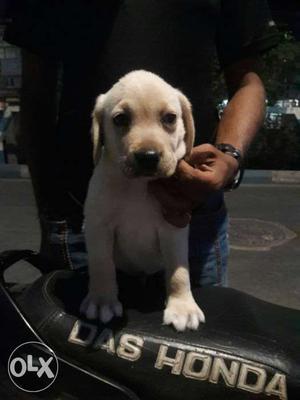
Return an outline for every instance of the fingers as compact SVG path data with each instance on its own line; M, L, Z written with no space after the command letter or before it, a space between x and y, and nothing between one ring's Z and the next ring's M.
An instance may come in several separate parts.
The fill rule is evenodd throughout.
M193 166L197 167L202 164L207 163L209 163L214 160L218 151L213 145L209 144L202 144L204 145L200 145L193 148L192 151L187 160L189 164L193 165Z
M188 164L186 161L182 160L178 165L175 175L180 184L184 185L188 185L193 184L195 189L200 193L201 191L206 192L208 188L207 184L209 183L214 172L213 168L208 165L204 164L198 166L197 168Z
M183 160L181 160L178 164L175 174L175 177L179 180L185 182L194 180L203 174L198 174L198 171L203 172L207 172L212 170L212 168L206 164L202 164L196 167L194 165L190 165L190 164Z
M190 220L191 210L204 202L208 194L221 188L223 184L224 167L220 156L224 154L218 151L212 144L205 144L194 147L187 161L181 160L178 164L176 171L172 178L158 180L149 182L149 190L161 204L164 216L167 221L176 226L181 227L186 226Z
M175 178L180 181L185 182L191 181L195 179L195 168L187 162L185 160L181 160L178 164L174 175Z

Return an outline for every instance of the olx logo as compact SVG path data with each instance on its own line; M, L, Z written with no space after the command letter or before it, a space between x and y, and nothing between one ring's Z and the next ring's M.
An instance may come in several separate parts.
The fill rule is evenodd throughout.
M44 344L37 342L27 342L17 347L11 354L8 361L8 373L13 383L20 389L27 392L40 392L50 387L54 382L58 373L58 360L52 349Z

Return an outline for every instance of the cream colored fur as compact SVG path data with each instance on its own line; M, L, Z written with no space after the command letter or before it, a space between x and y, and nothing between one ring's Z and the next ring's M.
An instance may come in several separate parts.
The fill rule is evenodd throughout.
M85 207L85 224L90 276L89 292L81 306L81 311L90 319L99 318L104 324L114 317L122 315L122 306L118 299L118 290L116 280L116 268L133 274L143 272L151 274L165 267L166 271L167 297L163 320L164 324L171 324L179 331L198 328L200 322L204 322L205 316L194 300L190 288L188 257L188 228L177 228L164 221L158 201L147 192L147 182L151 179L170 176L174 173L178 161L191 151L194 139L194 128L190 103L182 93L172 87L158 76L146 71L133 71L122 78L105 94L98 97L93 114L93 132L95 167L89 186ZM156 173L152 176L136 176L132 161L132 154L142 149L156 150L161 156ZM117 127L114 122L115 115L125 113L130 116L130 122L127 127ZM176 114L176 124L164 123L166 113ZM104 138L104 148L100 148L102 134Z

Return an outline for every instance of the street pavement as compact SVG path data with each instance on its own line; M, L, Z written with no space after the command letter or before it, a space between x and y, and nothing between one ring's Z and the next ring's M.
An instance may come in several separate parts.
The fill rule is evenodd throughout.
M248 218L250 231L252 219L256 219L278 223L283 225L294 233L294 239L283 244L266 251L251 251L231 250L229 268L229 286L246 292L267 301L293 308L300 309L300 185L244 185L234 192L228 193L226 197L229 213L232 219L237 218Z
M229 286L246 292L267 301L293 308L300 309L300 185L275 184L248 184L240 187L237 191L226 194L227 205L233 226L230 232L230 237L234 238L230 255L229 268ZM30 180L26 179L0 179L0 251L11 249L22 249L26 248L38 250L39 242L39 227ZM251 251L251 236L245 246L236 246L235 240L248 231L255 235L257 220L276 223L275 227L282 225L292 233L289 240L271 248L255 246ZM25 263L14 267L7 275L7 279L12 281L29 282L35 277L36 271ZM273 239L267 224L265 229L258 231L258 235L262 235L261 241ZM237 251L237 247L245 249Z

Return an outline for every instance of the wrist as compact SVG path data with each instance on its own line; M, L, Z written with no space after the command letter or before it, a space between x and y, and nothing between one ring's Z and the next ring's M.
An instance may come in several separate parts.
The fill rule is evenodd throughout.
M240 164L237 159L236 159L232 156L226 153L223 153L228 166L228 184L231 183L238 172L240 167Z
M240 184L242 180L243 176L243 159L241 151L230 144L224 143L219 143L214 146L226 155L226 157L232 171L232 173L224 187L224 190L230 191L237 188Z

